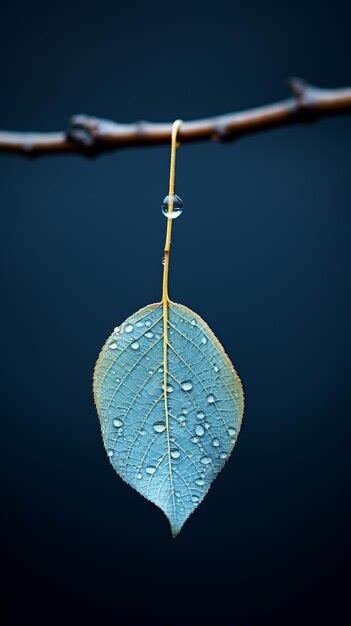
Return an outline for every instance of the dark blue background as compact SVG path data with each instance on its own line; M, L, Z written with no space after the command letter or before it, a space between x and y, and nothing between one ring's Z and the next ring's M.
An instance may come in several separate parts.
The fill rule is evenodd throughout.
M237 143L187 145L179 151L177 189L186 206L182 217L175 222L170 297L193 308L211 325L235 363L246 389L246 410L242 432L231 461L175 541L162 513L122 482L111 469L103 448L91 391L92 369L99 350L112 328L137 309L160 298L164 220L158 207L167 189L168 147L125 150L89 161L75 156L30 160L1 155L1 335L2 433L1 456L5 604L8 610L6 625L32 619L38 624L114 623L135 626L152 620L165 626L217 619L236 626L318 624L324 616L341 625L344 601L349 430L350 301L347 280L350 269L350 116L248 136ZM285 78L296 74L327 88L350 84L350 13L347 1L233 2L160 4L91 2L29 3L12 1L2 5L0 126L5 129L55 130L66 127L70 114L84 112L121 121L189 119L262 104L286 97Z

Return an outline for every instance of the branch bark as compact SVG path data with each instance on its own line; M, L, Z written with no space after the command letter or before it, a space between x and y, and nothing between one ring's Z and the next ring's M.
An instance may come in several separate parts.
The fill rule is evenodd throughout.
M311 122L323 117L351 113L351 88L331 89L322 89L308 84L298 78L293 78L287 81L293 96L288 99L257 108L182 123L178 135L180 143L209 140L218 141L232 141L244 135L291 124ZM76 115L71 118L68 131L43 133L4 131L0 131L0 152L12 153L30 157L34 157L53 154L77 154L89 157L97 156L103 153L122 148L170 143L172 123L154 123L142 121L130 124L123 124L86 115Z

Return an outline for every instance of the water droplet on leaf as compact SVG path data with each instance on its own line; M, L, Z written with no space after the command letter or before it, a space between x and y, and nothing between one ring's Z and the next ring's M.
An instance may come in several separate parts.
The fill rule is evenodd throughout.
M185 391L191 391L193 389L193 385L191 381L189 380L181 383L181 388Z
M200 460L202 464L207 465L211 463L211 459L207 457L202 457Z
M198 424L197 426L196 424L195 431L196 435L201 436L205 433L205 430L202 425Z
M159 421L161 422L158 422L154 423L153 427L155 431L155 432L160 433L165 431L166 430L166 426L165 422Z
M172 449L170 453L172 458L177 459L180 457L180 453L179 450L175 449L173 451Z

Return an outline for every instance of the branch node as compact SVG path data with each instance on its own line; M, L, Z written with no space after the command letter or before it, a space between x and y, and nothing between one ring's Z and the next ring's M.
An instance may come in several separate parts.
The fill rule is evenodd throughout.
M317 111L313 107L316 101L316 97L318 96L318 88L313 87L299 77L292 77L286 81L295 99L295 115L298 120L305 123L309 123L317 120L319 116Z
M101 150L99 138L99 120L94 117L82 114L78 114L73 116L70 120L70 125L67 134L67 138L73 142L79 151L90 156L98 154Z

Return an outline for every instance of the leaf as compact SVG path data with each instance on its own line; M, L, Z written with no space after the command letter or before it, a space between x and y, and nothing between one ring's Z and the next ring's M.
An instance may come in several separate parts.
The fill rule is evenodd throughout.
M167 372L164 376L164 309L162 303L149 305L134 314L110 335L99 356L94 372L94 394L105 447L109 458L116 472L141 494L161 508L169 519L174 537L178 534L184 523L205 496L211 484L224 465L234 447L241 423L243 411L243 394L240 380L217 338L203 320L189 309L181 305L169 302L166 320Z

